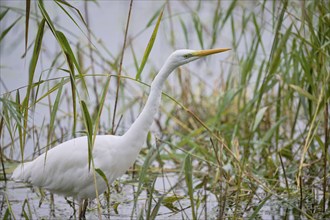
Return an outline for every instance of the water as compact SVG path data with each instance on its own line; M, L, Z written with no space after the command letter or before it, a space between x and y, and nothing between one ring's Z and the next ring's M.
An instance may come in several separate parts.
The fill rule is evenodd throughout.
M66 199L60 196L54 195L54 211L52 211L52 202L50 198L50 193L44 191L46 196L42 198L42 195L38 189L24 183L16 183L12 181L9 181L5 184L2 180L1 185L1 191L3 190L1 197L2 205L0 212L3 215L7 209L9 204L16 218L19 219L23 209L31 219L59 219L68 218L72 219L76 218L73 208ZM144 217L147 204L147 195L146 190L143 190L138 199L137 205L134 212L132 212L134 205L134 195L136 195L138 182L127 181L131 178L126 175L121 178L121 181L126 183L118 183L116 188L120 191L116 191L114 186L112 189L110 204L111 204L110 212L109 214L106 199L104 195L100 195L100 201L102 205L102 214L103 218L120 219L128 219L133 217L133 219L142 214ZM182 216L191 216L191 213L189 209L190 203L186 196L186 192L179 186L175 191L175 196L180 197L179 203L173 203L176 210L185 209L179 212L175 212L163 205L161 206L157 216L158 219L168 218L175 219L182 219ZM167 189L163 187L175 184L176 178L175 179L176 174L166 174L166 178L158 178L154 189L158 192L153 195L156 201L163 193L167 193ZM88 219L94 219L98 217L96 200L93 200L89 205L86 217ZM205 215L211 217L216 214L212 210L216 204L209 195L208 202L208 207L209 213ZM173 198L174 196L173 192L169 192L167 198ZM75 204L76 210L78 210L78 204ZM115 204L119 204L115 209ZM72 202L71 198L67 199Z
M288 198L284 193L282 197L266 195L261 188L257 189L256 196L249 190L241 193L241 199L237 205L234 194L236 190L229 192L227 196L218 201L213 193L204 188L195 190L195 205L200 204L196 211L200 219L219 219L219 210L223 210L222 204L226 202L223 217L226 218L231 218L236 215L246 218L253 216L253 219L309 219L296 209L299 207L299 195L294 195ZM25 213L31 219L75 219L78 215L66 199L60 196L54 195L54 203L51 202L50 193L44 190L45 196L44 198L40 190L24 183L16 183L12 181L5 182L1 180L0 185L1 192L0 197L1 204L0 211L0 216L4 216L4 214L10 205L13 215L16 219L20 219L24 209ZM141 216L145 217L148 209L148 199L151 195L148 191L149 187L145 184L141 193L138 197L136 205L134 195L137 195L138 183L136 179L132 180L132 176L126 174L115 183L111 189L110 204L110 210L104 194L100 196L100 201L102 208L102 219L135 219ZM164 199L156 216L156 219L188 219L192 216L190 203L184 179L179 178L180 174L176 172L169 172L159 176L152 175L151 179L156 178L152 196L153 197L152 208L153 209L162 195L167 194ZM97 204L95 199L88 206L86 217L88 219L98 219ZM318 203L311 197L308 206L316 205ZM321 192L315 198L321 199ZM261 206L257 213L254 213L258 206ZM177 184L173 191L169 188ZM78 210L78 204L76 204L74 209ZM52 211L52 204L54 204L54 211ZM72 203L72 198L67 199ZM197 179L194 183L198 183ZM172 201L167 203L164 201ZM184 181L177 181L181 179Z

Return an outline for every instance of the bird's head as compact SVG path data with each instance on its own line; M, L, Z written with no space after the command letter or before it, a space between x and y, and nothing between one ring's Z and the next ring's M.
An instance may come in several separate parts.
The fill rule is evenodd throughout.
M177 50L171 54L168 61L174 66L172 67L177 67L182 65L196 60L203 57L213 54L224 52L230 50L229 48L219 48L217 49L199 50L195 50L185 49Z

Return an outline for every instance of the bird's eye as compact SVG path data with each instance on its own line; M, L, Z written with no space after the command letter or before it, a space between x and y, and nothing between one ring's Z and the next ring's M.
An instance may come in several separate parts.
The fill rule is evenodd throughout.
M191 55L193 54L186 54L182 56L187 59L193 56Z

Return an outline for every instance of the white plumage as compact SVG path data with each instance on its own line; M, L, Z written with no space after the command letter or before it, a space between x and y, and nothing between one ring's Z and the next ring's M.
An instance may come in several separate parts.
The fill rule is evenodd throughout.
M15 170L12 176L13 179L31 183L32 185L44 188L54 193L67 197L72 196L79 199L95 198L95 189L92 169L88 169L88 150L87 137L85 136L70 140L59 145L45 153L39 156L33 161L22 164ZM95 163L95 168L99 168L106 174L107 178L110 183L125 172L133 163L139 151L137 147L135 151L123 152L120 148L123 137L110 135L98 135L95 140L95 146L93 150L93 155ZM107 187L105 182L100 175L96 175L97 179L97 188L99 192L104 192ZM113 172L105 172L110 170Z

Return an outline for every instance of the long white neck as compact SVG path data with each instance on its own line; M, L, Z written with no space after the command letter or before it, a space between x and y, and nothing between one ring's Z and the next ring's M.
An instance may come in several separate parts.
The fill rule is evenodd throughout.
M138 117L124 135L125 139L129 140L135 144L132 146L126 146L131 147L137 148L137 151L141 149L146 139L149 130L154 120L154 117L158 111L161 99L162 89L165 81L170 74L176 67L172 65L167 65L168 59L162 68L156 76L151 85L150 90L149 96L145 105L142 111Z

